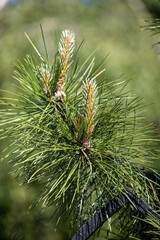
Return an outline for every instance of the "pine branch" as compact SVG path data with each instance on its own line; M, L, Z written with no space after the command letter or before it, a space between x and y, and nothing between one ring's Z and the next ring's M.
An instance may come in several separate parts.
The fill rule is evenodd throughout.
M158 199L155 189L156 183L151 181L146 174L150 160L158 159L157 155L152 152L152 142L156 140L150 138L151 125L143 126L144 119L142 115L143 103L138 98L125 93L126 82L117 80L112 82L107 82L104 75L105 69L101 70L96 64L94 52L79 66L79 53L81 45L77 50L74 45L75 35L71 30L64 30L61 37L58 51L55 55L53 63L49 63L48 51L43 37L47 59L45 60L32 42L28 37L38 56L38 59L28 54L23 61L16 64L15 79L18 83L19 93L6 93L14 97L4 97L0 99L1 133L1 139L10 137L11 145L4 151L4 159L9 159L14 167L14 171L20 181L30 185L35 182L41 182L41 192L39 198L43 207L56 204L59 217L65 212L69 212L80 225L97 211L99 207L127 188L133 188L136 194L147 200L153 207Z

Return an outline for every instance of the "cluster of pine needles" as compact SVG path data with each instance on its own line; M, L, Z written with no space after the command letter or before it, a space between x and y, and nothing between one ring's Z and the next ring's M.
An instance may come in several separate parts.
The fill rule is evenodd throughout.
M54 58L50 61L43 32L42 35L46 54L45 58L27 36L37 54L37 58L28 54L23 60L16 63L14 77L17 81L17 93L6 93L7 97L2 97L0 101L1 107L1 139L10 138L10 145L4 150L5 156L13 165L15 174L21 181L30 185L35 182L40 182L41 190L39 194L39 199L43 207L55 205L60 217L67 212L73 217L75 223L81 224L91 216L113 197L128 188L132 188L136 195L143 198L154 207L155 201L158 201L156 189L156 183L149 179L145 173L150 170L149 161L158 158L152 151L152 141L149 128L144 125L144 119L141 115L143 104L140 99L125 92L126 81L120 80L108 81L104 62L97 64L93 52L80 66L79 59L83 43L76 47L75 41L75 34L69 30L64 30L61 35L58 48Z

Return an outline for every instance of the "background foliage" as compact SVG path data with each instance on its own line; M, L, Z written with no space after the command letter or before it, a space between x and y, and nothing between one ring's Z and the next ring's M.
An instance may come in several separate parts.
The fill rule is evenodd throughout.
M1 58L0 65L0 88L4 88L8 90L14 90L12 75L13 69L13 64L17 59L21 59L25 53L34 52L24 34L25 30L40 49L42 49L42 41L39 28L40 23L42 24L51 56L55 49L55 45L53 33L54 27L58 31L67 28L72 29L80 39L86 39L83 51L84 59L94 49L101 47L96 56L100 58L109 53L107 69L108 79L114 79L125 73L126 78L131 79L129 86L139 96L144 98L144 103L149 104L147 114L146 125L154 121L158 127L160 114L159 109L159 98L160 94L159 81L159 64L158 47L150 48L157 40L157 36L150 37L151 33L146 31L141 31L140 27L146 24L144 19L151 17L150 13L159 18L160 10L160 2L152 0L135 1L131 0L122 1L110 0L88 1L60 0L58 1L46 0L45 5L43 0L24 0L18 3L10 3L0 11L0 32L1 36L0 41ZM17 182L8 174L10 167L4 163L1 164L0 177L1 192L0 195L0 234L2 239L45 239L62 239L66 239L68 234L59 229L55 234L53 231L55 226L54 219L48 222L50 215L49 210L42 213L38 206L27 215L28 208L36 196L36 188L27 190L19 186ZM155 163L156 169L159 163Z

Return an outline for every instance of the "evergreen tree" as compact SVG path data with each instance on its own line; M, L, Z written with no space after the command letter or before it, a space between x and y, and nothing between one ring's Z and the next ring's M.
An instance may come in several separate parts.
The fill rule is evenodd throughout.
M1 139L10 137L11 144L5 151L7 152L5 158L9 158L14 167L14 171L19 180L29 185L35 182L39 182L41 186L41 191L37 202L41 202L43 208L54 204L58 213L57 224L64 215L70 216L71 226L79 227L97 211L115 196L127 189L132 189L137 197L140 197L156 208L158 200L156 188L158 184L149 178L146 173L153 171L149 166L150 160L157 159L152 144L155 140L150 138L150 126L144 126L143 109L143 103L138 97L132 96L124 91L127 81L121 80L107 81L104 68L105 62L97 65L93 52L83 64L79 65L80 52L83 44L76 48L75 35L71 30L64 30L61 35L57 52L54 59L50 59L47 49L43 32L42 35L46 56L42 55L26 34L36 52L38 57L27 54L23 61L18 61L15 65L15 78L17 82L17 93L8 93L8 97L1 97ZM136 239L142 235L137 219L128 224L134 228L128 231L123 239ZM128 225L125 214L121 214L118 218L123 229ZM127 211L135 212L136 208L131 208Z

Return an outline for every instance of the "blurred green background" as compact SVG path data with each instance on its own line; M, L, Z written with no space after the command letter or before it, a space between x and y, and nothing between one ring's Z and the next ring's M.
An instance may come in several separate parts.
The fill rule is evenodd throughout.
M72 29L75 33L80 42L85 38L85 44L82 53L82 61L94 50L99 48L96 54L98 60L104 57L108 54L108 59L106 65L109 80L120 78L123 74L123 79L130 79L128 90L132 90L137 95L144 98L143 101L147 105L146 124L154 122L157 128L155 135L159 133L160 114L159 107L160 109L159 58L159 46L151 47L158 41L159 35L151 36L152 32L143 30L143 26L147 26L145 20L152 17L160 17L160 1L156 0L44 0L14 0L10 1L4 0L0 0L0 88L15 91L13 76L13 64L18 59L22 59L25 54L29 52L36 55L24 34L26 32L39 49L44 52L40 29L40 23L42 25L45 35L48 48L51 56L55 53L56 41L55 32L66 29ZM29 211L30 204L36 200L38 190L36 186L28 189L18 183L9 173L11 168L8 163L4 162L0 164L0 239L4 240L17 239L33 240L31 239L59 240L68 239L69 227L64 219L55 232L55 221L52 217L53 208L42 211L41 206L37 206ZM6 143L2 143L0 148L3 149ZM159 163L155 163L155 167L158 168Z

